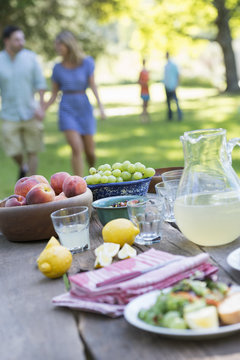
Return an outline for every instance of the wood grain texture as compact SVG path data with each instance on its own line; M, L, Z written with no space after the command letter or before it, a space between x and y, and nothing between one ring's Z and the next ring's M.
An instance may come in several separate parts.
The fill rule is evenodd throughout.
M127 323L124 318L112 319L100 315L65 309L54 308L51 303L52 297L65 291L62 279L50 280L44 277L36 268L36 258L45 246L44 242L11 243L0 235L1 256L0 261L0 337L1 341L0 360L16 360L20 359L31 360L54 359L120 360L124 359L137 360L141 359L154 360L240 360L240 348L239 333L222 339L198 341L186 341L166 338L137 329ZM155 249L188 256L206 252L210 254L212 263L219 265L219 279L240 283L239 272L232 270L226 262L226 258L229 253L240 246L240 239L222 247L200 247L188 241L177 229L166 223L163 228L163 234L160 243L152 245ZM73 263L70 269L69 274L93 269L95 258L94 249L103 242L101 234L102 228L94 211L91 220L90 232L91 250L73 256ZM134 246L139 253L147 250L149 246Z
M91 351L91 358L97 360L119 360L126 359L137 360L141 359L152 360L197 360L201 359L208 360L239 360L240 347L239 340L239 333L222 339L198 341L188 341L164 338L156 334L152 334L133 327L126 322L123 318L113 320L99 315L87 314L82 314L80 320L80 330L83 335L86 345Z
M95 360L119 360L126 358L133 360L143 359L154 360L197 360L201 359L208 360L239 360L240 356L240 352L239 333L222 339L207 340L201 341L188 341L165 338L158 335L147 333L130 325L122 318L112 320L100 315L78 312L78 325L81 336L90 354L90 358ZM163 234L162 239L159 243L152 246L156 249L182 255L193 256L202 252L209 252L212 263L219 266L219 279L227 282L231 281L240 284L240 280L239 275L226 264L226 255L240 246L240 238L232 243L222 247L201 248L188 240L176 229L165 222L163 229ZM98 244L101 240L101 235L98 229L95 234L95 238ZM138 252L145 251L150 247L137 245ZM92 254L89 258L89 266L91 263Z
M51 303L52 297L62 293L65 291L64 285L62 279L51 280L44 277L38 270L36 266L36 259L46 244L42 242L12 243L8 241L2 236L0 236L0 246L1 250L0 261L0 335L1 342L0 351L0 360L40 360L44 359L48 360L85 359L84 347L79 337L75 320L72 313L67 309L56 309Z

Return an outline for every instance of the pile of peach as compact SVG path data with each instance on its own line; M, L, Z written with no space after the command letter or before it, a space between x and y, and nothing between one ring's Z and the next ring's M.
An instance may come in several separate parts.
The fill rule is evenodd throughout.
M33 175L29 177L24 177L20 179L16 182L14 190L14 194L8 197L5 201L5 207L28 205L37 204L55 201L62 200L84 193L87 189L87 185L84 179L79 176L72 176L66 172L59 172L52 175L49 183L45 177L41 175Z

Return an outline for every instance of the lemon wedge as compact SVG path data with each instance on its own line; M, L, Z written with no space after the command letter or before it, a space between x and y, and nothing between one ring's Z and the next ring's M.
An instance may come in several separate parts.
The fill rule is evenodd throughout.
M187 313L184 315L184 319L186 322L189 328L194 329L206 329L215 328L219 327L219 324L217 310L215 306L208 306L192 312Z
M102 244L94 250L95 255L97 256L102 252L103 252L111 257L114 257L118 252L120 248L120 245L115 243L104 243Z
M137 254L136 250L128 244L126 242L120 251L119 250L118 257L120 259L124 259L128 258L135 257Z
M112 262L112 257L107 254L103 251L101 253L100 251L96 258L94 266L95 268L99 268L110 265Z

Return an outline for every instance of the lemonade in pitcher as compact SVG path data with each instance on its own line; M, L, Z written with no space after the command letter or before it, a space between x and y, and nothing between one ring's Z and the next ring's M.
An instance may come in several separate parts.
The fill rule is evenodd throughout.
M198 194L194 195L194 204L192 204L192 196L180 197L175 201L174 210L176 221L184 235L198 245L209 246L223 245L236 239L240 234L240 194L237 192L231 192L231 194L220 193Z
M199 245L208 246L214 246L226 244L236 239L240 234L240 182L238 177L231 166L231 153L233 148L236 144L240 146L240 139L236 138L226 142L226 130L222 129L206 129L187 132L180 138L183 144L185 164L183 174L180 182L174 207L174 211L176 222L178 226L187 239Z

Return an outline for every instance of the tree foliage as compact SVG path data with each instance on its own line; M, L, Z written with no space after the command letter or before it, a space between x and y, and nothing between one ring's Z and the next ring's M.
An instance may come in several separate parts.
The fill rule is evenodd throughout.
M150 7L147 2L143 2L141 12L143 16L136 15L135 19L139 25L137 28L138 35L137 39L142 39L140 51L146 53L149 48L159 48L163 51L174 49L175 51L182 50L191 43L203 41L216 41L222 49L226 74L227 91L239 91L235 59L232 46L232 38L237 35L239 31L240 11L240 0L185 0L180 2L179 0L156 0Z
M99 25L99 21L104 22L110 19L113 13L117 15L127 10L130 7L123 5L129 3L124 0L98 0L100 1L84 0L81 1L77 0L53 0L49 1L43 0L0 0L0 32L6 25L13 24L19 26L24 31L27 41L27 46L50 59L55 54L53 44L54 39L58 32L64 29L72 30L79 38L85 51L95 57L104 50L106 42L106 33L105 28Z
M131 33L128 37L128 45L145 55L153 49L159 49L163 51L175 49L177 51L197 42L208 41L217 41L222 50L226 72L227 89L231 91L238 90L236 67L232 44L232 39L239 35L240 23L240 0L153 0L69 0L0 0L0 32L6 25L13 24L20 26L25 33L27 40L27 45L36 52L43 54L49 59L55 54L53 43L55 37L60 30L67 29L72 31L78 36L84 50L95 57L103 52L109 40L114 38L112 30L118 28L108 25L122 17L127 17L131 23Z

